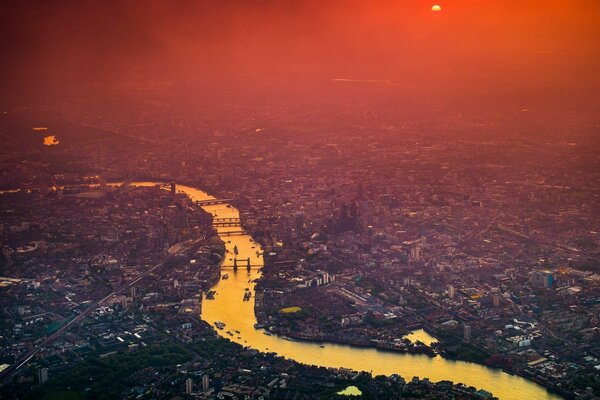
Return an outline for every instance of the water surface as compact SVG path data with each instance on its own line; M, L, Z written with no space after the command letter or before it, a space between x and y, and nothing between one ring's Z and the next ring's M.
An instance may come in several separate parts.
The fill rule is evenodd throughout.
M266 352L274 352L282 356L302 363L327 367L342 367L360 371L368 371L374 374L399 374L408 381L414 376L422 378L426 377L433 381L448 380L458 383L462 383L489 391L502 400L540 399L555 400L562 398L549 392L543 387L533 382L517 376L511 375L499 370L472 363L445 359L439 356L432 358L425 355L389 352L373 349L334 344L325 344L287 340L275 335L267 335L263 329L255 329L254 296L248 301L242 301L246 290L254 292L254 280L260 278L261 274L259 269L263 264L260 245L254 242L249 235L226 236L226 232L240 230L239 226L217 229L226 246L227 252L221 267L224 273L228 273L229 279L219 281L213 288L217 293L213 301L204 299L201 318L214 326L214 322L221 321L227 326L222 330L217 330L219 334L235 342ZM204 211L210 212L216 218L239 218L239 210L227 205L203 206ZM185 193L193 200L206 200L215 198L202 191L194 188L178 185L177 189ZM243 262L237 272L232 271L234 245L238 250L238 259L251 259L252 270L248 273ZM409 338L422 341L427 344L436 339L423 331L415 331ZM134 183L147 186L157 184L152 182Z

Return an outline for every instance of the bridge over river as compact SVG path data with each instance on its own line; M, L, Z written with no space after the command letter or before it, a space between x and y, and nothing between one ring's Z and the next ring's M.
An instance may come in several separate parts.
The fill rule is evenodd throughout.
M214 300L204 300L201 318L213 325L215 321L223 321L226 325L225 330L240 331L239 335L228 338L243 345L267 352L274 352L280 355L303 363L327 367L343 367L355 370L369 371L375 374L399 374L409 381L413 376L428 377L433 381L448 380L462 383L490 391L502 400L542 399L547 400L556 400L561 398L551 393L541 386L518 376L511 375L499 370L468 362L448 360L440 356L430 357L424 355L389 352L343 345L290 341L274 335L266 335L264 330L254 328L256 321L254 310L254 296L248 301L243 301L244 293L248 291L254 292L255 282L261 275L260 268L263 264L262 249L242 228L217 227L217 231L226 245L228 252L222 263L222 269L227 270L229 278L218 282L213 288L217 293ZM191 187L177 185L178 190L186 194L194 201L198 201L204 210L212 214L217 222L227 218L240 219L239 211L229 204L212 200L218 200L202 191ZM235 256L240 264L240 268L232 273L233 263L234 245L239 252ZM240 260L246 260L250 256L252 268L248 271ZM138 182L133 185L157 185L152 182ZM227 229L236 229L234 235ZM219 335L224 333L218 329Z

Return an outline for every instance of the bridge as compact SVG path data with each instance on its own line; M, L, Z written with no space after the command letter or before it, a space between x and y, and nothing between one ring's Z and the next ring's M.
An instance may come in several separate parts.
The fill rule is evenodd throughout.
M224 265L220 268L225 269L232 269L236 271L241 268L245 268L248 272L249 271L253 268L261 268L264 266L261 264L251 264L250 257L249 257L245 259L240 259L234 258L234 264L232 265L228 265L226 266Z
M213 221L212 225L215 227L237 227L241 226L241 219L239 218L214 218Z
M237 230L235 231L234 231L218 232L219 237L220 236L234 236L243 235L247 235L248 233L242 230Z
M194 203L200 207L204 206L215 205L226 204L235 200L233 199L208 199L206 200L198 200ZM166 189L170 191L174 195L177 193L176 184L175 182L170 182L166 183L161 183L159 184L162 189ZM123 186L130 184L132 180L127 180Z
M241 219L239 218L213 218L213 223L217 223L232 222L241 223Z
M216 205L226 204L231 202L235 200L233 199L210 199L206 200L200 200L196 201L196 205L197 205L201 207L203 206Z
M212 226L213 225L215 227L237 227L241 226L241 222L237 221L238 222L213 222Z

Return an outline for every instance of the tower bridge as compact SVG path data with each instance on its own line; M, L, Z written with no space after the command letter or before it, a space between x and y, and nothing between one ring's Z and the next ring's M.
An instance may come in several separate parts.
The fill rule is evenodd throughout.
M239 269L245 269L249 271L254 268L254 269L258 269L263 267L263 265L261 264L252 264L251 261L250 257L243 259L234 258L234 262L233 265L222 266L222 268L229 269L234 269L232 270L236 271Z

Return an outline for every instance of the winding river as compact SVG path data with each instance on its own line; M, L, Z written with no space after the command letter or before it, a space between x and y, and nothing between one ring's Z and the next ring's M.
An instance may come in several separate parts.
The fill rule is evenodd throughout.
M220 227L216 229L226 246L227 251L221 266L223 274L228 272L229 278L220 280L213 288L216 294L213 300L204 300L201 318L213 326L217 320L226 324L225 329L216 331L221 335L241 344L265 352L273 352L279 355L302 363L327 367L342 367L360 371L370 371L374 375L382 374L387 375L398 374L408 380L415 376L422 378L426 377L433 381L448 380L462 383L491 391L494 395L503 400L542 399L557 400L562 398L547 391L544 387L518 376L511 375L499 370L468 362L450 360L437 356L433 358L423 355L387 352L374 349L354 347L348 345L324 344L286 340L275 335L266 335L263 329L255 329L254 296L248 301L242 301L246 289L253 293L255 284L251 282L260 277L259 267L263 265L260 245L248 235L228 236L224 234L230 230L239 231L239 227ZM221 204L201 207L217 218L239 218L239 211L232 206ZM193 200L206 200L215 198L202 191L191 187L177 185L178 191L185 193ZM247 272L245 263L240 263L237 273L232 270L234 245L239 250L238 259L251 259L252 270ZM159 184L154 182L135 182L136 186L149 186ZM233 336L226 333L229 330ZM420 333L422 340L424 333Z

